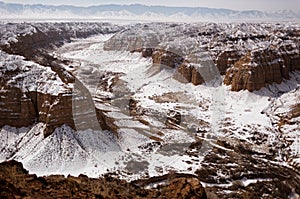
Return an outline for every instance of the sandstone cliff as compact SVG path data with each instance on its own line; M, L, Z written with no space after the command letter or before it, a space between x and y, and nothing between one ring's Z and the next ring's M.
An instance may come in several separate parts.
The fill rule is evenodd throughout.
M236 50L231 49L227 49L219 53L216 59L215 58L215 63L217 66L219 70L221 75L227 74L226 73L227 69L233 66L235 62L237 62L241 57L241 52L239 52Z
M18 127L30 126L37 122L42 122L46 124L45 136L49 135L58 127L65 124L76 130L84 130L89 128L96 129L111 130L116 133L116 129L111 120L101 111L96 109L89 92L72 74L61 68L62 73L56 72L47 67L24 60L19 56L9 55L0 51L4 63L8 65L6 68L1 68L1 78L0 85L1 89L0 108L0 126L8 125ZM15 68L8 68L13 66Z
M118 31L121 27L115 26L112 28L106 24L81 23L53 24L37 24L33 25L25 24L4 24L0 33L0 52L2 60L0 62L0 74L1 78L0 83L1 90L0 107L0 127L7 125L18 127L28 126L32 125L36 122L41 122L45 123L47 127L43 135L47 136L53 132L55 128L65 124L74 129L81 130L87 128L99 128L99 123L102 129L110 129L113 124L107 125L108 120L103 113L95 108L90 96L86 95L87 91L83 93L76 97L74 95L74 87L79 83L75 84L76 78L69 72L64 69L64 63L47 53L49 50L59 46L66 42L71 41L71 38L81 38L100 33L109 33ZM81 106L81 110L85 110L80 117L74 113L74 104ZM91 117L97 118L92 127L85 124ZM74 116L78 117L74 122Z
M224 81L225 84L230 85L232 90L235 91L246 89L250 91L258 90L265 86L269 84L276 83L281 83L283 79L289 79L289 72L300 69L300 62L299 47L292 43L293 44L284 44L278 48L272 48L260 49L254 50L248 53L244 56L238 61L227 72Z
M285 24L247 24L243 23L237 24L226 24L205 23L194 25L177 25L159 24L137 25L133 28L121 32L106 42L105 50L128 50L132 52L142 52L143 57L152 57L153 63L171 67L176 69L175 79L185 82L191 82L196 85L206 82L206 77L201 77L201 73L208 71L200 71L196 64L199 63L189 59L189 57L200 51L208 53L221 75L226 75L224 82L228 85L232 85L232 90L237 91L243 89L247 89L250 91L257 90L271 83L279 83L284 79L289 79L289 72L299 69L299 27L295 24L283 25Z
M258 90L269 84L276 83L281 83L283 79L288 79L290 71L300 70L300 60L299 47L293 42L288 42L276 47L264 48L253 50L243 56L242 54L244 53L233 50L221 51L213 61L218 69L220 75L225 75L224 84L232 86L232 90L235 91L246 89L250 91ZM204 79L201 75L201 70L188 58L184 59L180 56L173 53L162 50L154 50L152 57L154 64L159 64L175 68L178 74L174 77L183 82L190 82L196 85L204 83Z
M188 60L186 60L181 56L174 53L162 50L155 50L152 56L153 62L153 64L161 65L163 66L167 66L176 69L176 73L174 75L175 79L179 80L179 81L188 83L190 82L194 84L194 85L198 85L204 83L204 81L200 73L200 72L195 64L191 64Z

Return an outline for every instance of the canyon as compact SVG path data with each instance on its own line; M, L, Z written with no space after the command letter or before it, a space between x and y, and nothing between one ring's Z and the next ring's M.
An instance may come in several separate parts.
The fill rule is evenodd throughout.
M300 29L298 23L239 23L233 24L211 23L186 24L174 23L149 23L118 25L107 23L68 22L56 23L0 23L0 44L0 92L1 162L1 179L9 189L4 192L8 197L10 190L21 196L35 196L20 182L24 181L44 192L66 196L76 189L78 194L92 194L88 197L105 197L112 193L117 197L126 193L125 187L138 197L171 197L180 195L184 198L229 198L236 197L291 198L299 196L299 106L300 62L299 45ZM38 177L27 172L23 167L39 176L58 174L69 177L58 176ZM53 185L60 182L67 191ZM94 191L93 185L100 186ZM110 186L118 186L113 191Z

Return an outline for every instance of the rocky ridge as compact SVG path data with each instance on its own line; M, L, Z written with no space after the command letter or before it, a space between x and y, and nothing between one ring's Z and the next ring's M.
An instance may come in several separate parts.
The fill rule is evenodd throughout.
M84 175L80 175L77 177L70 176L66 177L58 175L54 175L45 177L38 177L34 174L29 174L27 170L24 169L21 163L14 161L0 163L0 179L1 183L0 188L0 198L16 198L20 197L47 198L122 198L179 198L206 199L206 194L204 189L197 178L194 176L177 176L176 174L172 174L155 181L159 186L146 189L145 187L151 183L145 183L142 185L133 182L131 183L114 178L108 175L97 179L95 178L89 178ZM154 180L147 180L150 182Z
M107 43L107 50L115 50L119 49L142 53L142 56L152 58L153 68L159 66L161 70L173 71L173 77L183 82L190 82L196 85L205 83L201 69L206 62L213 63L217 66L220 74L225 76L224 83L230 86L233 91L247 90L252 92L227 92L226 100L239 104L238 109L234 109L232 104L226 108L220 121L220 131L213 149L206 154L197 173L200 180L205 184L208 198L299 198L299 110L299 34L299 25L295 24L209 24L202 25L164 24L152 24L127 30L111 38ZM205 143L207 132L204 124L199 122L198 136L199 140L189 144L189 148L185 153L195 158L186 162L192 165L197 163L197 158L202 155L200 151ZM168 120L167 124L175 129L178 119L174 118ZM261 115L268 115L266 123L258 121L262 119ZM174 95L165 101L169 103L177 100ZM121 42L125 37L130 39L129 45ZM160 29L151 36L149 29ZM261 110L256 112L255 108L262 106ZM251 108L240 111L245 106ZM269 110L263 110L265 106L269 106ZM208 56L203 56L203 52L207 52ZM158 96L153 98L158 101ZM234 97L228 99L229 95ZM136 43L136 50L133 49ZM240 121L238 117L243 117ZM166 96L162 95L161 99Z
M285 79L289 79L289 72L296 70L300 70L300 62L299 47L294 43L289 43L281 45L278 49L278 47L272 47L265 49L260 49L254 50L248 53L235 63L233 67L229 68L226 74L224 82L225 84L230 85L233 91L237 91L241 90L246 89L250 91L258 90L264 87L269 84L276 83L281 83Z
M60 23L48 24L44 23L30 24L1 24L0 39L1 37L0 50L1 48L2 66L0 69L2 78L0 84L1 88L0 113L0 126L8 125L16 127L32 126L35 122L42 122L47 124L47 128L43 135L47 136L53 132L55 128L65 124L75 129L82 130L82 126L79 121L76 128L73 113L73 104L80 104L85 107L85 119L91 113L95 112L93 104L89 96L80 95L75 97L74 92L78 87L79 84L73 74L64 69L64 65L69 63L65 61L59 61L48 53L51 49L58 47L74 38L82 38L97 34L106 34L119 31L120 27L107 24L85 23ZM109 128L101 111L96 111L101 126L104 130Z
M299 44L299 26L296 24L290 24L286 26L279 24L221 24L207 23L209 24L190 25L190 26L178 24L159 24L154 26L160 26L151 29L152 24L146 26L136 27L125 31L118 34L106 43L105 50L123 49L141 52L144 57L152 57L153 63L164 66L168 66L176 69L177 77L183 81L190 82L196 85L204 83L206 74L201 69L207 59L211 59L211 65L215 64L219 70L218 74L225 75L224 83L231 86L232 90L237 91L246 89L250 91L258 90L269 84L276 83L281 83L283 79L288 79L290 71L299 70L300 65ZM208 52L208 56L203 58L199 53ZM121 43L125 38L129 43ZM163 29L166 31L155 31L155 29Z
M262 198L266 199L277 198L296 198L300 192L299 180L299 172L286 165L282 166L277 163L272 153L266 156L265 154L261 154L250 148L252 146L242 145L237 141L230 141L225 139L217 141L224 146L224 149L213 149L205 158L202 167L196 172L201 180L203 182L216 185L205 189L209 196L211 192L217 198ZM224 197L224 192L228 193Z

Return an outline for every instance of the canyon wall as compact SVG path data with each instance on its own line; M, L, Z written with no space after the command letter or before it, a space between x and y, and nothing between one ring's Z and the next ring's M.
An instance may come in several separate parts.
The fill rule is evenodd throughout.
M106 42L104 50L127 50L131 52L141 52L143 57L152 57L153 64L158 65L167 66L175 69L175 78L183 82L190 82L196 85L204 83L209 75L205 74L208 70L201 70L203 64L201 60L197 60L197 53L208 53L209 56L203 59L210 59L212 65L217 67L219 71L217 75L225 75L224 83L231 86L232 90L235 91L246 89L250 91L258 90L269 84L282 82L282 79L289 79L289 73L295 70L299 70L300 63L299 59L299 48L300 44L299 35L300 30L298 24L265 24L261 23L257 24L250 23L228 24L205 23L194 25L180 25L160 24L136 25L135 28L125 30L117 34Z
M298 47L294 44L285 44L277 48L260 49L254 50L248 53L235 63L234 66L230 67L227 72L224 81L225 85L231 85L231 89L234 91L237 91L246 89L250 91L258 90L265 86L269 84L276 83L281 83L285 79L289 79L289 72L296 70L300 70L300 62L299 45Z
M219 53L213 61L219 70L220 75L225 75L224 84L231 85L231 89L234 91L247 90L251 91L258 90L269 84L276 83L281 83L283 79L289 79L289 73L295 70L300 70L300 61L299 46L293 42L282 44L279 46L268 48L255 49L242 56L240 52L232 51L223 51ZM154 50L152 55L153 63L168 66L176 69L178 74L176 79L182 80L183 78L186 82L190 82L196 85L204 83L204 80L200 72L195 65L187 59L185 61L182 57L171 52L160 50Z
M85 124L91 118L98 118L97 128L108 129L113 124L107 125L107 119L103 113L95 108L90 96L81 94L76 96L74 94L74 90L76 78L69 72L64 69L63 65L69 62L59 60L47 53L52 49L60 46L74 38L84 38L96 34L104 34L113 33L120 30L120 27L107 24L93 23L69 23L55 24L57 23L25 24L0 24L3 26L0 32L0 51L1 57L0 78L0 127L7 125L18 127L30 126L38 122L42 122L46 124L45 136L49 135L58 127L65 124L76 130L81 130L92 127ZM74 104L85 110L81 116L76 115L78 120L74 121Z

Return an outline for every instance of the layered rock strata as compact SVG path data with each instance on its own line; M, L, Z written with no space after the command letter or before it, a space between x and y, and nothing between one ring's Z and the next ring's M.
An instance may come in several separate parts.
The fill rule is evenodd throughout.
M48 55L47 51L68 42L73 38L82 38L101 33L111 33L119 31L120 27L106 24L81 23L43 24L25 24L1 24L2 29L0 35L1 40L0 45L1 61L0 74L1 78L0 83L1 88L0 109L0 127L7 125L18 127L30 126L37 122L41 122L45 123L47 127L44 133L45 137L49 135L58 127L65 124L76 130L82 130L88 128L96 128L109 129L114 126L107 123L108 119L101 111L96 110L90 95L88 91L84 90L80 86L79 95L74 95L74 92L80 83L72 74L64 69L63 65L68 63L57 60L54 56Z
M0 109L0 126L8 125L18 127L30 126L37 122L41 122L45 123L47 127L43 135L47 136L53 132L55 128L65 124L74 129L81 130L95 126L99 128L99 123L102 129L109 129L105 119L105 115L100 111L95 110L95 107L88 91L83 89L78 81L75 84L75 77L66 71L60 75L49 68L30 62L24 61L22 57L1 53L4 64L8 64L6 68L2 68L1 73L1 80L0 84L1 88ZM65 74L64 78L68 80L68 76L74 78L74 83L68 83L65 79L65 83L60 77ZM97 124L86 123L86 121L91 121L92 118L98 118Z
M219 70L219 75L225 75L224 84L233 86L230 88L234 91L246 89L250 91L258 90L269 84L276 83L281 83L283 79L289 79L289 73L295 70L300 70L300 61L299 46L293 43L286 43L288 44L283 44L278 48L269 48L253 50L242 56L241 53L229 50L221 52L214 61L214 62ZM204 79L201 74L201 70L191 61L188 58L184 60L181 56L161 50L153 52L152 58L154 64L158 64L168 66L176 69L177 72L176 79L183 81L190 82L196 85L204 83Z
M226 74L224 81L225 84L230 85L232 90L235 91L246 89L250 91L258 90L265 86L269 84L276 83L281 83L283 79L289 79L289 72L300 69L300 58L299 49L294 45L284 45L277 49L260 49L254 50L248 53L235 63L233 67L229 68Z
M257 90L269 84L275 83L279 83L284 79L289 79L289 72L299 69L299 26L296 24L283 25L285 24L247 24L243 23L237 24L226 24L205 23L194 25L178 24L175 26L171 24L149 24L146 29L143 24L119 33L106 42L105 50L128 50L132 52L142 52L142 57L152 57L154 64L159 65L168 66L176 69L175 79L185 82L190 82L196 85L201 84L207 81L206 72L199 70L199 64L190 59L190 57L196 56L199 51L209 54L211 60L219 70L218 75L225 75L224 84L232 86L232 90L237 91L244 89L251 91Z

